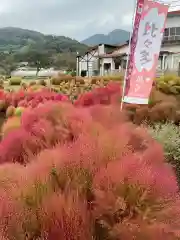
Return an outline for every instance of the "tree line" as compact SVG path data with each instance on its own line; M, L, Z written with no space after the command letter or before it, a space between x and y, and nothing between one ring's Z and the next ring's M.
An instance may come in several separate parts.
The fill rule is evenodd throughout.
M37 74L42 68L46 68L53 67L56 69L59 69L64 68L68 70L75 70L76 68L76 54L74 53L69 52L56 54L52 54L51 52L41 51L32 50L25 53L10 53L0 52L0 74L3 75L10 76L11 72L15 70L20 62L28 62L28 66L36 68Z

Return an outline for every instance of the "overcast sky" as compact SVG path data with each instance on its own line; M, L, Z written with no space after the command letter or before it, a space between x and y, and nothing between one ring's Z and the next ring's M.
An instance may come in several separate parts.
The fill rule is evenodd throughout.
M119 28L127 30L130 30L132 25L132 19L135 0L64 0L0 0L0 27L5 27L9 26L18 27L35 30L48 34L52 34L68 36L78 40L82 40L96 33L103 33L105 34L115 29ZM179 1L179 3L174 3L180 7L180 0L172 0L172 1ZM165 1L172 2L169 0L163 0Z

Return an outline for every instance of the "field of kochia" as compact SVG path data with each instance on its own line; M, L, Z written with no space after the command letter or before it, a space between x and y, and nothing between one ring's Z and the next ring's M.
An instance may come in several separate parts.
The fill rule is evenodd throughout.
M48 81L42 80L28 82L18 78L10 79L8 83L1 82L0 99L0 111L2 119L0 153L0 239L7 240L58 240L119 240L123 239L152 240L158 239L171 240L180 239L180 194L179 190L180 182L180 133L179 129L180 113L179 95L180 91L180 78L173 76L165 76L156 80L152 90L148 105L124 104L122 112L120 110L122 77L95 77L90 79L76 78L68 76L59 76Z

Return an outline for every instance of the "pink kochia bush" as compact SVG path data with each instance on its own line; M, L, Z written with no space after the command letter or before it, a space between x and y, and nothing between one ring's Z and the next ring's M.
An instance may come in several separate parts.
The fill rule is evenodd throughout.
M147 134L146 130L135 126L127 121L120 112L118 106L114 105L103 106L97 105L87 108L76 107L66 103L49 103L35 110L23 113L21 127L17 130L10 133L5 137L0 145L0 157L1 161L0 170L0 233L1 239L19 239L80 240L105 239L116 240L127 239L150 240L159 239L172 240L180 238L180 198L176 178L171 166L166 163L161 146Z
M120 84L116 82L111 82L105 87L99 87L94 89L90 92L85 93L79 96L79 97L74 103L75 106L90 106L98 104L106 105L114 103L119 103L121 98L121 95L122 93Z
M28 108L34 108L39 106L49 101L60 102L58 101L67 102L69 101L67 96L57 93L54 92L49 89L44 87L45 88L40 89L37 91L30 91L22 89L21 89L16 92L1 93L0 95L0 99L4 100L7 106L21 107Z
M90 120L89 121L85 108L83 112L82 112L75 108L69 103L64 104L60 103L48 102L40 107L32 110L30 109L25 111L22 115L20 121L19 127L13 128L13 123L17 125L14 119L6 128L6 132L8 132L1 142L0 147L0 163L9 162L18 162L22 164L26 164L29 161L30 157L37 154L43 150L55 146L58 142L58 144L73 141L86 126Z

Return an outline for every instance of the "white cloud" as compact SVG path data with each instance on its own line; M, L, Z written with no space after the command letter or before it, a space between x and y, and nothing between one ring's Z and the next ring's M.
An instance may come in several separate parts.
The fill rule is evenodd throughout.
M111 1L107 0L92 0L90 1L80 0L14 0L1 0L0 9L0 27L11 26L37 30L42 32L60 35L64 35L76 38L81 40L96 33L106 33L115 29L120 28L128 28L127 21L124 21L123 16L129 13L133 8L133 4L134 0L115 0Z
M133 24L133 18L134 12L130 12L126 14L122 17L122 24L128 28L132 28Z
M65 35L80 40L97 33L107 33L112 30L120 28L130 30L131 28L135 0L93 0L89 1L85 0L0 0L0 27L12 26L35 30L50 34Z

